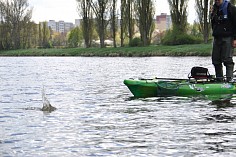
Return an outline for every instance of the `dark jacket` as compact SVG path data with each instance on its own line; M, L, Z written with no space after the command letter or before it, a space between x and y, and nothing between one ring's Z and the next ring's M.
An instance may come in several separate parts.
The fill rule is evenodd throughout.
M235 40L236 38L236 7L230 4L229 2L227 10L228 12L227 18L224 18L223 11L219 11L219 7L215 5L213 7L213 11L211 14L211 21L213 33L212 35L215 37L230 37L230 36L234 37Z

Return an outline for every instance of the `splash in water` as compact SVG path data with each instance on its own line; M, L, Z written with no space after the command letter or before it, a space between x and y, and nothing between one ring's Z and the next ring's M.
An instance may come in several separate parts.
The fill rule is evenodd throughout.
M57 109L51 105L49 101L46 97L45 91L43 86L42 94L42 98L43 106L41 110L44 111L51 112L55 110Z

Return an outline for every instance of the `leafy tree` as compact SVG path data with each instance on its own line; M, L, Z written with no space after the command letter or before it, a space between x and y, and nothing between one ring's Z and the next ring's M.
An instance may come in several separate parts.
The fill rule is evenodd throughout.
M10 28L8 24L3 23L1 24L0 25L0 50L7 50L12 49L12 42L10 32L9 28L10 30Z
M49 41L50 37L50 31L47 25L47 22L46 21L44 22L39 23L39 46L43 48L49 48L51 47L50 40Z
M21 34L22 46L21 46L23 49L28 48L35 47L37 45L38 33L37 28L37 24L34 23L34 22L30 22L26 24L24 23L22 24L23 28L21 32Z
M32 29L32 33L30 38L32 45L32 47L36 47L38 44L38 32L39 34L38 29L38 25L33 22L32 21L33 28Z
M42 24L40 22L38 25L38 46L42 46Z
M191 36L187 34L187 25L188 27L187 18L187 8L188 0L168 0L168 1L170 8L171 17L172 19L173 29L167 32L165 36L162 41L163 44L174 45L188 44L192 44L195 43L195 37Z
M191 33L190 31L190 34L196 37L202 38L203 35L202 34L199 30L200 25L199 27L200 24L198 22L194 21L193 25L190 25L191 28L190 29Z
M32 9L27 8L29 7L28 0L2 0L0 1L1 17L2 21L1 22L2 26L7 27L9 28L5 28L5 31L7 31L5 35L7 35L5 38L8 38L9 36L8 36L10 33L10 40L9 39L5 39L5 42L6 40L8 44L7 44L6 48L12 48L17 49L21 48L22 43L21 38L21 33L23 28L22 25L25 24L26 24L31 21L30 20L32 15ZM11 46L7 45L10 43Z
M50 48L51 46L49 42L50 35L50 31L47 25L47 22L43 22L42 25L43 23L42 34L43 36L42 37L43 41L42 39L42 46L45 48Z
M68 41L69 47L78 47L79 42L81 45L82 41L82 37L83 39L82 34L81 28L77 27L76 27L70 31L68 35Z
M52 39L51 40L52 46L56 47L60 47L68 45L67 44L67 38L65 33L54 32L52 35Z

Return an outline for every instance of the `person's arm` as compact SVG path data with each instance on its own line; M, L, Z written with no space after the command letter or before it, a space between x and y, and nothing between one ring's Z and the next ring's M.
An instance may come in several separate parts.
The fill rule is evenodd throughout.
M214 19L213 21L214 15L214 5L210 7L210 14L211 26L213 30Z
M234 39L232 44L235 49L236 47L236 7L232 5L231 14L232 18L233 30L233 37Z
M212 30L215 23L215 17L217 12L217 8L216 4L215 4L211 6L210 9L210 15Z

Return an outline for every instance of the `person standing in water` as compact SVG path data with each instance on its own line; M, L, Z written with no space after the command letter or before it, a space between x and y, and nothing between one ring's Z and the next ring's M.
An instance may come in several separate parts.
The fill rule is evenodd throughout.
M226 81L231 81L233 77L234 66L233 57L234 48L236 47L236 7L226 0L215 0L215 4L213 6L211 10L211 19L212 29L213 33L212 34L214 38L213 44L212 57L212 64L214 65L217 81L223 81L223 63L226 68Z

